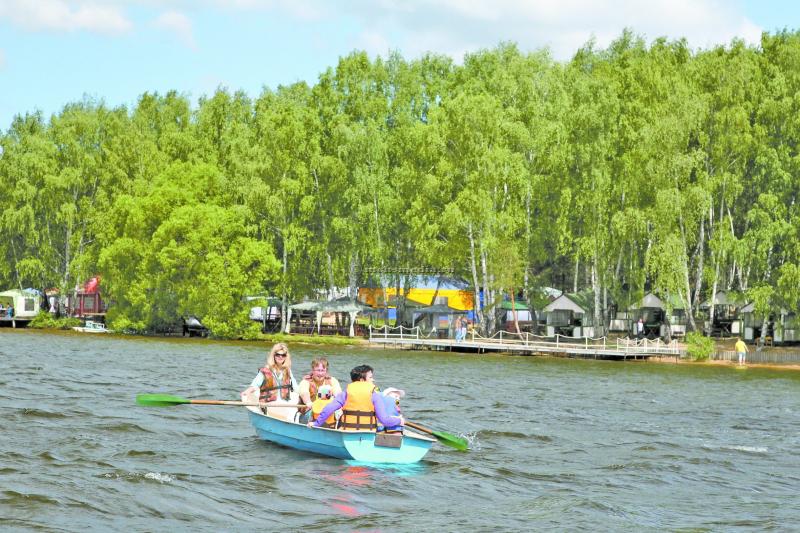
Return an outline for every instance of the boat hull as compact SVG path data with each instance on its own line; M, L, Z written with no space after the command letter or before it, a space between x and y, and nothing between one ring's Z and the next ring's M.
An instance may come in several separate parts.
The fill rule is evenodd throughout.
M310 428L304 425L261 414L256 408L247 408L250 420L260 438L265 440L296 449L342 459L355 460L360 462L379 463L408 464L417 462L423 458L435 440L406 430L399 447L387 447L375 444L376 432L346 431L322 428Z

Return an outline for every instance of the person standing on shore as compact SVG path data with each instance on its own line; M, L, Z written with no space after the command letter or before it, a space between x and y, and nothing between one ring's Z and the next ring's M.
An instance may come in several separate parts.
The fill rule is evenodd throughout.
M748 351L746 344L742 341L741 337L737 337L737 341L735 345L735 350L737 354L738 358L738 364L742 365L746 364L746 355Z

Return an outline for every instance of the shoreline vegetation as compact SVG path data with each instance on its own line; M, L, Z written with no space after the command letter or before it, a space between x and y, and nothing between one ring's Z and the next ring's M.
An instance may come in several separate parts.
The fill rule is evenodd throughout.
M691 49L685 39L648 41L628 29L603 50L590 40L567 62L554 61L546 50L524 52L511 42L466 55L462 62L432 53L410 61L396 52L376 59L359 50L339 59L312 84L300 82L250 95L222 87L196 104L176 91L143 94L132 106L111 107L87 97L46 118L41 112L20 112L0 138L0 287L30 287L66 296L97 275L104 301L113 302L106 316L106 327L117 331L155 332L183 316L195 316L218 338L259 338L260 327L249 320L249 297L277 300L285 318L289 305L305 298L327 299L368 286L404 288L419 273L460 278L484 300L475 322L488 337L498 329L496 310L503 300L521 297L531 309L542 309L548 288L591 294L586 323L602 325L652 291L665 302L668 317L679 310L688 331L702 331L701 308L723 291L753 305L764 338L771 318L800 312L800 247L793 246L800 228L798 147L800 143L800 80L795 59L800 53L800 31L765 32L758 46L738 41L705 49Z
M201 342L231 344L252 344L259 345L280 342L316 346L355 346L377 348L386 348L383 344L370 343L368 339L356 337L298 335L294 334L262 334L261 338L247 339L192 338L190 342ZM717 366L738 367L737 362L710 358L697 360L687 356L678 358L672 356L656 356L643 360L632 360L627 362L638 363L673 364L705 366ZM189 337L173 335L157 335L114 333L108 335L119 339L142 340L158 340L173 341L189 340ZM758 368L780 370L800 371L800 364L794 363L746 363L746 368ZM57 328L40 326L36 327L10 330L6 328L0 331L12 331L21 333L29 329L44 333L55 334L88 335L73 331L68 327ZM735 339L720 339L714 342L714 352L732 351ZM779 352L790 350L792 348L772 347L768 350ZM531 357L539 357L562 358L554 355L527 355ZM506 352L495 352L500 355L506 355ZM467 356L475 354L467 353Z

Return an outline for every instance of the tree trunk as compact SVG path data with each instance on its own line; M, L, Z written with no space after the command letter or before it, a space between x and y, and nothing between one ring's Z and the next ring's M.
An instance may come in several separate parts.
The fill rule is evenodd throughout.
M480 301L480 288L478 280L477 266L477 262L475 250L475 246L471 222L468 227L468 236L470 244L470 267L474 290L473 312L474 312L474 319L482 323L480 317L481 310Z
M721 261L718 253L713 255L715 262L715 273L712 287L709 310L709 323L706 329L706 335L710 337L712 333L715 313L715 306L714 304L716 297L718 286L720 263Z
M573 282L573 287L572 292L575 293L578 291L578 281L580 266L580 258L576 253L575 262L575 266Z
M518 317L515 304L515 293L513 287L509 289L511 298L511 307L513 319L515 330L517 334L521 334L518 321Z
M593 337L602 336L603 327L601 318L600 291L599 277L597 271L597 256L595 251L591 267L591 282L593 294Z
M283 285L282 292L281 328L282 333L286 331L286 321L288 309L288 296L286 288L288 276L288 252L284 241L283 245L282 256Z
M765 339L767 335L767 328L769 324L769 312L768 310L764 312L764 317L762 325L759 342L759 347L763 347L765 344ZM771 257L774 249L770 248L767 255L766 262L767 267L764 276L764 281L769 280L771 273Z
M495 310L494 305L494 291L491 287L488 270L487 259L485 250L482 249L480 254L484 291L485 306L482 310L486 331L485 332L487 336L491 336L494 332L496 327L494 313Z
M695 251L695 257L697 260L697 264L694 295L690 295L690 299L692 303L692 308L686 310L687 314L694 315L694 309L698 308L700 293L702 288L704 261L705 233L705 224L703 220L701 220L698 244Z

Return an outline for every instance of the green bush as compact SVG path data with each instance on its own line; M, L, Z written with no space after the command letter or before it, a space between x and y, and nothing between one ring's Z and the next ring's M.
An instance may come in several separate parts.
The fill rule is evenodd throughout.
M81 320L73 317L65 317L57 318L53 316L48 312L42 311L30 322L29 327L40 329L60 329L67 330L77 326L81 326L82 324Z
M715 345L712 339L709 338L698 332L691 332L686 335L687 353L690 358L695 361L703 361L708 359L715 352Z

